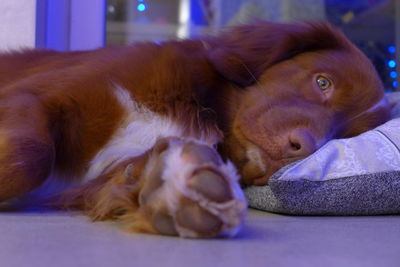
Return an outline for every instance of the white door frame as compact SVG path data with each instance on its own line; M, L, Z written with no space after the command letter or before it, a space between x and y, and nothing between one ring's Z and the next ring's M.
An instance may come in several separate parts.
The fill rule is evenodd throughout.
M36 0L0 0L0 51L7 51L26 48L33 48L35 45L35 26L36 14L35 10L36 6Z

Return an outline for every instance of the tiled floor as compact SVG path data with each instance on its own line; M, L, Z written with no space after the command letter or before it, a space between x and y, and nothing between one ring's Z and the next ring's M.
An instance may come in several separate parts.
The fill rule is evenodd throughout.
M134 266L139 267L152 266L163 267L230 266L274 266L317 267L342 266L361 267L377 266L381 267L400 266L400 216L358 217L292 217L251 210L244 227L239 236L233 239L203 240L194 240L138 234L128 234L122 232L110 223L90 223L86 217L73 213L0 213L0 267L37 267L90 266L101 267Z

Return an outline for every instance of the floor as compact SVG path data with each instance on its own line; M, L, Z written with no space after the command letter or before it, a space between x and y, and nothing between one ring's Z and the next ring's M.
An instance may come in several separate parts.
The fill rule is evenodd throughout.
M278 215L254 210L250 210L245 226L239 235L234 239L194 240L139 234L130 234L122 232L110 223L90 223L87 218L76 213L43 213L39 212L19 213L0 213L0 267L7 267L94 266L98 267L109 266L135 266L139 267L154 266L170 267L188 266L192 267L201 266L260 266L267 267L294 266L298 267L329 266L353 267L386 266L400 266L400 216L354 217L297 217Z

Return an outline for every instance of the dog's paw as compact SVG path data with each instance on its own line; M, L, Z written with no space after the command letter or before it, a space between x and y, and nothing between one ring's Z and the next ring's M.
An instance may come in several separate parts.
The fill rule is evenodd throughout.
M237 172L231 163L224 163L214 149L197 141L187 141L173 138L160 140L155 147L142 176L143 187L139 195L139 202L141 212L156 233L170 235L177 235L185 237L202 237L233 236L239 229L246 212L247 204L238 182Z

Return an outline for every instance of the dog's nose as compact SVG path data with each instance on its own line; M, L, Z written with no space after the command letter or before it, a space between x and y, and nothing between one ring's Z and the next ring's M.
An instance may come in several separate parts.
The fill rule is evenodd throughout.
M311 132L305 129L294 129L289 133L288 138L288 143L286 147L285 151L283 151L284 156L288 158L295 157L305 157L311 154L316 151L316 141Z

